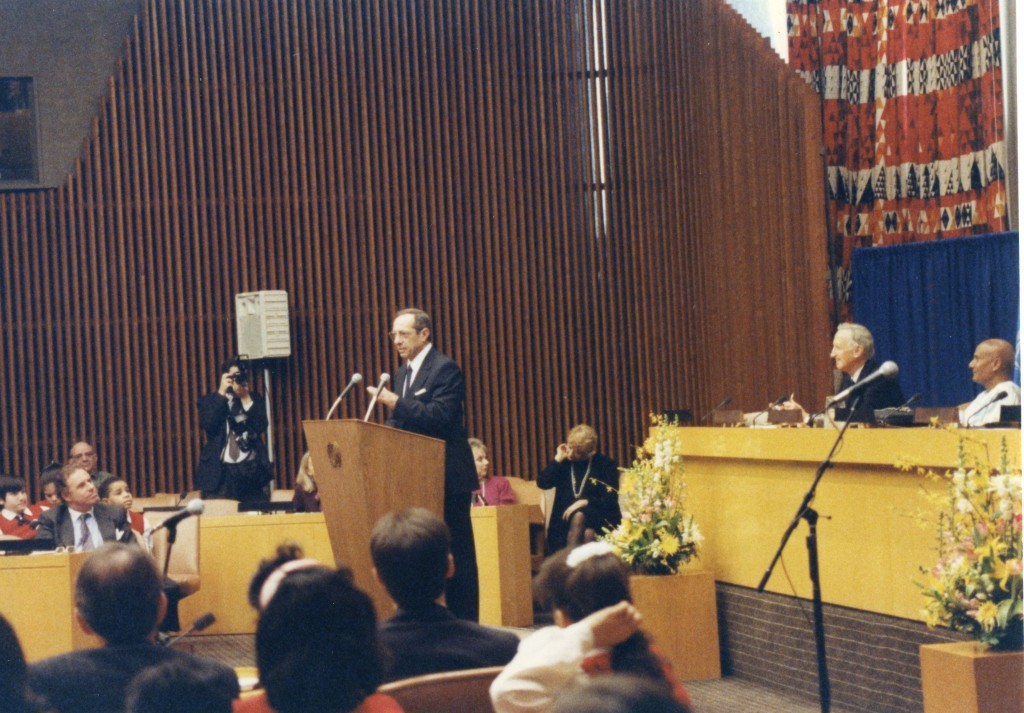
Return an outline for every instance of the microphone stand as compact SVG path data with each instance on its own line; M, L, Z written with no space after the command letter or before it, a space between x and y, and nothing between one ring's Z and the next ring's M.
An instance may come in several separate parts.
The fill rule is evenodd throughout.
M844 421L830 450L824 461L819 465L814 479L795 515L785 531L778 549L757 588L758 593L762 593L790 537L802 519L808 523L809 531L806 541L808 552L809 573L812 585L812 597L813 619L819 683L819 699L822 713L830 713L830 686L827 665L818 555L816 527L819 515L811 506L816 494L816 489L826 470L834 465L831 460L852 420L852 415L863 395L859 395L851 404L850 416Z
M165 527L167 534L167 545L163 565L163 576L166 581L167 577L171 552L171 551L176 540L177 530L177 523Z

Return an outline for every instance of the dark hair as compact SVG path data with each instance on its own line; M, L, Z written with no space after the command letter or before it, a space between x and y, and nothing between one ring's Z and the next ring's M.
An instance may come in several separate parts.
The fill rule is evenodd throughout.
M6 476L0 476L0 500L5 499L8 494L25 491L25 485L23 481L17 478Z
M127 481L125 479L118 477L112 477L114 478L109 478L101 483L98 488L98 494L101 499L108 499L110 489L115 483L122 482L127 485Z
M240 383L244 383L248 381L250 373L250 368L248 360L244 359L240 356L234 356L223 363L221 367L221 373L227 373L233 366L238 368L240 376L235 379Z
M27 687L28 668L17 634L7 619L0 613L0 683L0 699L4 710L13 713L27 713L40 710L33 702Z
M272 572L286 562L304 558L304 551L299 544L291 540L287 540L278 545L274 557L261 560L255 573L250 582L247 594L248 601L253 608L259 609L259 597L263 584Z
M556 700L550 713L689 713L689 708L676 698L669 687L646 678L625 674L613 674L606 676L589 677L580 683L565 690Z
M162 591L161 577L151 556L141 548L120 543L107 543L100 547L83 563L76 582L75 593L75 605L89 626L108 643L117 644L144 642L156 629Z
M428 313L418 308L411 307L402 309L395 313L394 318L396 319L401 316L410 315L414 316L414 328L418 331L425 329L429 329L433 333L431 316Z
M446 586L451 539L447 526L437 515L423 508L411 508L403 511L388 514L379 519L373 529L370 542L372 560L379 576L389 594L402 609L408 610L426 607L440 597Z
M225 686L221 672L206 665L192 657L177 657L152 667L143 669L131 682L126 690L126 713L192 713L199 710L205 713L230 713L235 695L231 689Z
M41 491L48 483L54 483L58 485L58 491L60 488L61 471L64 466L55 462L52 462L40 471L40 487Z
M256 636L257 666L270 704L277 713L319 713L323 711L349 711L355 708L381 684L383 673L383 657L377 638L377 626L373 603L367 595L354 586L351 571L317 567L291 572L281 583L276 593L260 616Z
M629 570L619 557L611 553L592 556L572 567L567 564L567 557L573 548L564 548L545 560L534 582L535 596L541 604L553 610L559 609L575 623L595 612L623 601L632 601L629 586ZM633 673L659 679L664 679L661 662L650 650L646 636L641 631L612 648L611 665L614 671Z

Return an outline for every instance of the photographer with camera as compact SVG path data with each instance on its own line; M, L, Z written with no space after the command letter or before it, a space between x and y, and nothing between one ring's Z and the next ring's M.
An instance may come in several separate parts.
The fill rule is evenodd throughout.
M203 498L227 498L242 501L267 500L266 487L272 479L272 470L267 457L266 447L261 438L268 425L264 398L253 391L248 364L236 356L222 367L218 390L202 397L197 403L201 426L206 434L207 440L201 452L194 485L201 490Z

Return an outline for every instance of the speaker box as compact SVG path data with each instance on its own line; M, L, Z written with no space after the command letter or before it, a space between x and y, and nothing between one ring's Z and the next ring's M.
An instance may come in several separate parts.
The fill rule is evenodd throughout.
M287 292L282 290L269 290L257 292L241 293L235 295L238 354L249 359L280 358L290 356L290 334Z

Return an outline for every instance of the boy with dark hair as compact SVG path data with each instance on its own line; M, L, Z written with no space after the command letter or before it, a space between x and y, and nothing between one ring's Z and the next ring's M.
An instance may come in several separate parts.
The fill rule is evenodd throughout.
M0 510L0 533L22 539L34 539L36 536L40 511L28 506L28 499L24 483L20 479L9 477L0 477L0 501L2 501L2 510Z
M395 680L423 674L504 665L515 655L519 642L515 634L459 619L442 604L446 582L454 573L455 565L451 554L449 529L440 518L422 507L384 515L376 524L371 535L371 551L375 574L398 606L398 613L380 624L380 639L392 655L392 667L387 680Z

